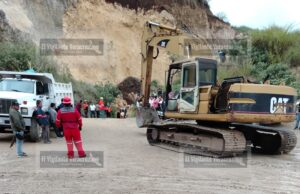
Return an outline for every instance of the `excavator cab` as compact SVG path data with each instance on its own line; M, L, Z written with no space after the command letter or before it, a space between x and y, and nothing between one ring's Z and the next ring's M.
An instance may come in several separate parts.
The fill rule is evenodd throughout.
M217 75L217 63L215 60L199 58L195 58L190 60L174 63L170 65L168 75L166 91L166 103L167 111L178 111L181 113L198 113L199 107L199 102L201 97L200 92L205 88L211 87L216 85Z

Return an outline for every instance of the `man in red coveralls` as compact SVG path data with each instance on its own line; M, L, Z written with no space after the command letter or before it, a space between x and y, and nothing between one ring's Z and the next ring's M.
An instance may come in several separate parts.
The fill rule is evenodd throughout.
M68 97L64 97L63 101L64 107L59 110L57 114L56 123L57 127L61 127L62 124L63 128L64 134L66 140L68 152L68 158L74 158L73 143L73 141L78 151L79 158L80 157L86 157L85 151L83 149L80 131L81 131L82 125L82 119L79 112L74 108L72 107L71 103L71 99Z

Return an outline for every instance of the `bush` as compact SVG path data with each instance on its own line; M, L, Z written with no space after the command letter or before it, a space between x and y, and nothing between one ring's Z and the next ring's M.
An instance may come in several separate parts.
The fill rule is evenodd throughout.
M47 72L52 73L57 76L56 63L51 57L42 56L39 54L39 50L35 44L26 42L14 43L7 42L3 42L1 43L0 44L0 68L1 70L10 71L23 71L27 70L31 68L38 72Z
M254 63L262 62L270 64L274 64L283 62L287 57L289 50L293 49L300 50L299 40L300 42L299 32L293 31L291 27L284 28L276 26L272 26L268 28L263 30L255 30L251 32L253 50L252 55Z
M252 76L251 72L252 68L252 64L250 63L246 63L244 64L240 64L242 65L234 64L232 67L231 66L229 71L228 67L223 66L219 67L218 72L218 81L220 82L226 78L235 77L239 76L250 77Z
M265 79L267 77L269 77L270 83L274 85L279 85L283 83L284 84L292 87L298 89L298 97L299 95L299 85L297 81L296 76L290 69L288 65L284 64L275 64L269 65L265 63L260 63L258 64L253 66L252 71L251 73L261 81Z
M19 45L8 43L1 43L0 46L0 51L1 49L0 56L0 66L1 70L12 71L23 71L28 69L31 62L35 61L35 47L31 45L26 43L22 44L17 44Z
M68 68L63 68L58 70L58 66L56 61L52 57L40 56L38 47L31 43L14 43L4 42L0 44L0 70L9 71L23 71L27 70L31 68L38 72L43 72L52 73L54 77L57 82L64 82L66 83L71 82L73 86L74 98L75 102L81 100L85 100L93 101L98 100L100 96L104 96L105 102L111 103L118 94L120 93L116 86L110 83L100 84L95 85L81 81L75 80L71 74Z
M109 82L105 83L100 83L95 85L94 87L96 91L96 98L98 98L103 97L105 102L111 104L119 94L121 94L120 90L113 84Z
M290 64L291 67L296 67L300 66L300 44L299 46L290 48L287 52L285 57L285 61L289 64Z

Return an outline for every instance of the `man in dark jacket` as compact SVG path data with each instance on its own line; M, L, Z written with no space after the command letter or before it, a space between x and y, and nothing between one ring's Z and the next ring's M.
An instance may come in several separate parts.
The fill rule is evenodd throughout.
M44 143L47 144L51 143L50 138L49 121L48 115L46 115L44 111L42 109L42 102L41 100L37 100L37 106L36 115L38 124L41 126L42 130L42 138Z
M76 105L76 107L77 111L81 114L82 100L80 100Z
M19 103L15 101L16 102L13 102L9 112L9 117L11 125L11 127L15 136L16 136L16 145L17 153L18 157L22 157L27 156L27 154L23 152L23 141L24 137L25 123L23 118L19 111Z
M56 108L57 113L64 105L63 104L63 97L61 100L61 104Z
M48 110L50 117L50 125L54 130L56 134L57 137L63 137L61 130L57 128L55 123L56 121L57 113L55 109L55 103L51 103L50 106L49 110Z

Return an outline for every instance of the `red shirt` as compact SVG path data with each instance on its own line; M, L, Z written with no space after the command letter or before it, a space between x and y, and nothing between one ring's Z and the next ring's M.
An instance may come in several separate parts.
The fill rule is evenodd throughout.
M99 102L98 102L100 110L108 110L107 106L106 108L104 102L103 100L99 100Z
M104 106L104 101L103 100L99 100L98 104L101 106L99 107Z
M86 110L88 109L88 103L84 102L86 103L83 103L83 109Z

